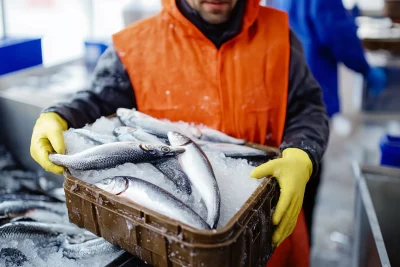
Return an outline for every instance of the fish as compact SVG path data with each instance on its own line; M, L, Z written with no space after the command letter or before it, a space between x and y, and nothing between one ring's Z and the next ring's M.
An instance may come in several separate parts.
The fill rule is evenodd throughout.
M185 173L180 166L176 158L171 157L169 158L161 159L156 161L151 164L160 171L165 177L173 182L181 192L190 195L192 191L189 179ZM153 135L146 132L141 129L131 127L123 126L115 129L114 133L119 136L117 138L121 141L132 141L136 140L150 143L163 145L163 143L160 139Z
M77 170L97 170L110 168L127 163L137 163L150 162L165 157L170 157L185 152L184 148L172 146L133 142L116 142L118 143L113 143L101 145L94 147L73 155L51 154L49 156L50 161L58 165Z
M223 153L225 156L230 157L249 157L266 156L267 154L265 151L258 149L250 147L239 145L227 143L203 143L205 144L200 144L200 147L205 151L215 151Z
M43 195L29 194L20 194L11 193L7 194L4 194L0 195L0 203L7 201L19 201L17 200L26 201L42 201L53 202L56 200L52 197L47 196Z
M95 256L113 253L120 251L120 248L110 243L102 238L98 238L79 244L69 244L68 242L61 247L62 251L64 257L71 259L83 259L90 258Z
M217 130L209 128L204 127L199 129L202 135L198 138L201 140L209 141L219 143L228 143L240 145L245 144L245 140L243 139L238 139L230 136Z
M96 144L103 144L117 142L117 140L115 136L105 135L106 134L101 134L91 131L90 130L81 128L82 129L77 129L71 130L75 133L85 138L86 139L91 141L95 143Z
M207 157L197 144L187 137L177 132L169 132L168 136L170 143L176 146L183 146L186 150L185 152L177 156L178 160L184 171L187 175L191 183L199 192L207 208L207 222L211 228L215 229L219 220L220 212L220 201L221 203L220 193L213 169Z
M11 200L5 201L0 203L0 216L8 216L14 214L25 214L27 211L35 209L40 209L49 211L63 216L63 215L67 214L65 203L52 202L54 203L40 201L24 200Z
M8 247L6 248L1 248L0 251L0 259L4 259L3 263L6 265L4 267L17 267L25 265L25 264L28 260L25 254L24 254L19 250L15 248Z
M86 230L81 229L71 224L65 224L45 223L25 221L26 222L17 222L9 223L0 227L0 240L12 240L21 241L27 239L32 239L35 243L35 241L41 243L48 241L53 241L61 235L65 236L64 240L70 238L72 241L78 237L76 236L80 237L81 242L83 242L87 239L91 240L96 236Z
M165 175L166 178L173 182L178 189L180 191L188 195L191 195L192 191L191 183L188 177L180 165L178 160L176 158L172 157L171 158L167 158L159 160L156 161L152 163L154 167L158 169L161 173Z
M210 229L209 225L195 212L188 206L166 191L148 182L134 177L122 176L118 176L111 178L107 178L95 184L99 188L110 193L147 208L193 227L200 229Z
M151 116L138 111L136 109L118 108L116 112L117 117L119 118L122 123L124 123L124 121L126 121L137 118L150 118L154 119L155 118Z
M134 118L128 121L124 121L124 124L130 127L134 127L143 129L144 131L156 136L156 137L166 139L168 138L168 132L171 131L178 131L178 128L173 126L174 125L152 118Z
M25 213L22 217L18 217L11 220L10 222L25 221L32 221L46 223L60 223L60 224L64 223L69 220L64 216L48 211L39 209L33 209L35 210L30 210Z
M161 144L159 145L165 144L165 143L155 136L146 132L142 129L124 126L122 126L114 129L114 134L117 135L117 139L120 141L135 142L135 141L151 143L156 144Z

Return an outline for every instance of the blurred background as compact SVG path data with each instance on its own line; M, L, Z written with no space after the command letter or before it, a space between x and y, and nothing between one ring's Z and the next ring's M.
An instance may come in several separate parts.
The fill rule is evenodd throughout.
M339 68L339 85L341 112L332 118L330 144L325 156L321 185L317 199L316 214L314 218L312 266L323 266L400 266L400 259L396 252L400 250L400 214L396 205L400 200L400 28L400 0L342 0L350 16L356 17L357 33L364 47L368 63L372 66L384 68L387 75L387 87L377 96L371 95L366 88L364 78L341 64ZM111 35L133 22L155 14L161 10L161 0L0 0L0 138L22 166L30 170L42 171L40 167L30 158L29 145L33 126L41 110L55 102L68 100L74 92L87 87L90 81L90 75L99 57L109 44ZM62 178L43 173L55 186L60 186ZM271 1L260 1L264 5L270 5Z

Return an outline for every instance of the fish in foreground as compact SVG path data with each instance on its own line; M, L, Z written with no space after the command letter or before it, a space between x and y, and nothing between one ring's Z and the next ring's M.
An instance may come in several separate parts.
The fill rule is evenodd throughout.
M0 203L0 215L4 215L7 216L13 214L25 214L28 210L40 209L45 210L61 215L67 214L66 208L64 203L52 203L40 201L24 200L11 200L5 201Z
M211 165L208 159L202 150L193 142L187 137L177 132L170 132L168 135L170 143L176 146L182 146L186 149L185 153L178 155L178 159L180 164L194 186L199 192L207 208L207 222L212 228L216 228L220 214L220 194L218 185Z
M221 143L227 143L236 144L240 145L245 144L245 140L241 139L238 139L230 136L217 130L209 128L200 128L201 136L198 138L201 140L214 142Z
M110 143L118 141L117 140L114 136L104 135L106 134L101 134L91 131L87 129L74 129L73 132L95 143L96 144L103 144Z
M101 189L140 205L149 209L196 228L201 229L210 229L209 225L195 212L188 206L166 191L146 181L134 177L118 176L117 177L105 179L95 185Z
M225 156L230 157L245 157L262 156L266 156L267 154L265 151L258 149L250 147L239 145L227 143L204 143L199 146L205 151L217 151L223 153Z
M166 157L170 157L184 152L185 148L145 143L125 142L117 142L108 144L100 145L72 155L50 154L49 157L50 161L58 165L77 170L97 170L111 168L127 163L136 163L149 162Z
M79 244L71 244L67 243L62 246L62 252L64 257L72 259L83 259L90 258L95 256L107 254L117 252L121 250L118 247L110 243L102 238L98 238Z

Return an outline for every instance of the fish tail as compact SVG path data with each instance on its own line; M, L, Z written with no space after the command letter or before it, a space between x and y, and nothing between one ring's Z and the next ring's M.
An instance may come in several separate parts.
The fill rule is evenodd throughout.
M50 154L49 156L49 160L53 163L57 165L63 165L63 162L64 164L67 157L66 155L56 154Z

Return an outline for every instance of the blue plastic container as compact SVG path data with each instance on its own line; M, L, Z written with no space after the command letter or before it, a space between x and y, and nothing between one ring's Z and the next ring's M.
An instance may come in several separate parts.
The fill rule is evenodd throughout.
M6 74L12 72L39 65L43 63L42 55L42 51L41 38L35 39L27 39L9 38L4 39L0 39L0 75Z
M381 165L385 165L400 168L400 136L395 136L385 135L381 140L380 144L381 152Z
M97 63L101 55L104 53L108 46L109 41L99 40L88 40L84 42L85 48L85 52L84 59L86 67L90 70L93 70Z

